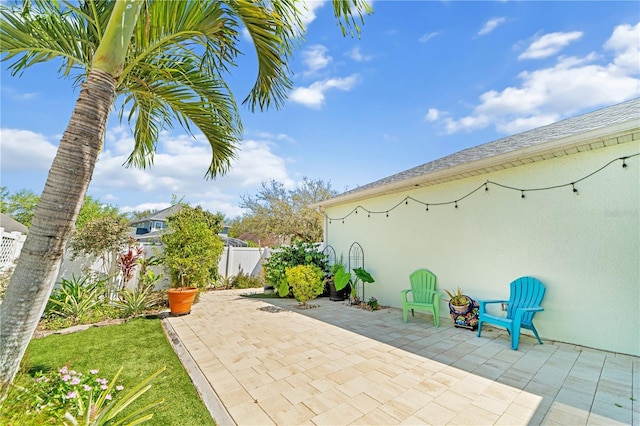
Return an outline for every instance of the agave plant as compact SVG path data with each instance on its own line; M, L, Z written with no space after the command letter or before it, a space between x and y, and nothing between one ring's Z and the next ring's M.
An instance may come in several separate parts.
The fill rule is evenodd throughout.
M462 290L458 287L457 291L454 295L450 291L446 290L445 291L450 298L449 302L451 305L458 306L465 306L469 304L470 302L468 297L464 295L463 296Z

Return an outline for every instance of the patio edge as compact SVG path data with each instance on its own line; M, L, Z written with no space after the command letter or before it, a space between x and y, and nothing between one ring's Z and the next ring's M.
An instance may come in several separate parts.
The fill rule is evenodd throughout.
M168 314L160 316L162 324L168 339L175 352L191 379L204 404L217 425L224 426L236 426L236 424L207 379L198 366L182 342L169 321L167 321Z

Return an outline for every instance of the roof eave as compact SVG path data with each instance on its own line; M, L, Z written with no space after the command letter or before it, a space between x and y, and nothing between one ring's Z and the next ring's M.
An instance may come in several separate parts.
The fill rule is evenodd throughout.
M604 146L604 141L626 134L640 131L639 119L633 119L628 121L557 139L504 153L491 156L427 173L407 179L349 193L316 203L310 205L310 207L322 209L375 196L381 196L449 181L457 180L474 175L489 173L491 168L509 168L514 167L513 162L518 161L525 163L544 160L561 155L568 155L589 149L594 149L601 146L591 147L599 142Z

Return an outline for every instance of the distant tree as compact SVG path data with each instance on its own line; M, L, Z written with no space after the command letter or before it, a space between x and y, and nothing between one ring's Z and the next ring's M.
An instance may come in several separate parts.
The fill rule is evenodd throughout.
M131 220L138 220L152 215L158 211L157 209L145 209L147 210L135 211L131 212L130 215Z
M103 259L127 245L130 231L127 220L122 217L115 217L103 216L91 219L80 228L75 230L71 240L71 246L74 256L84 255L92 257L101 257Z
M0 186L0 212L6 213L7 209L7 205L9 194L9 192L6 186Z
M120 219L125 217L125 214L119 212L119 208L116 206L101 203L99 200L90 196L85 196L85 198L77 219L75 227L76 230L81 229L90 221L100 218L106 218Z
M3 185L0 189L0 207L2 212L10 216L19 222L29 227L40 197L30 189L23 189L12 194ZM102 203L97 199L86 195L75 225L76 229L82 228L84 224L93 219L101 217L109 217L116 218L124 216L119 211L117 206Z
M117 271L117 261L120 252L129 242L130 227L126 218L122 216L96 215L96 217L90 218L80 227L74 230L70 243L73 259L83 256L87 257L93 261L97 258L101 260L102 264L102 272L108 281L112 291L116 291L118 287L116 279Z
M0 189L1 204L2 212L8 215L17 221L28 227L30 227L37 203L39 199L39 196L29 189L23 189L11 195L5 186Z
M273 241L277 244L286 244L294 237L306 242L317 242L322 240L323 220L322 214L308 207L310 204L328 199L337 195L337 191L333 190L330 183L320 179L312 180L305 177L299 186L291 190L287 190L282 183L273 180L263 183L255 196L247 195L242 196L240 206L248 210L244 215L233 224L233 235L251 234L264 241Z

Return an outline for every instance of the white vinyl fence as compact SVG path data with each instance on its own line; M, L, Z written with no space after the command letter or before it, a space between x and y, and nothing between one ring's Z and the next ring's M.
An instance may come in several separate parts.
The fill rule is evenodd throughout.
M18 258L26 237L25 235L19 232L5 232L4 228L0 227L0 271L4 271L13 267L14 261Z
M225 247L218 264L219 275L223 277L232 277L241 272L253 276L259 276L263 268L259 259L269 257L269 248L235 247ZM69 280L75 277L79 278L88 273L94 273L106 275L113 275L119 272L115 258L108 256L92 259L82 256L74 259L72 251L68 249L65 254L56 280L58 284L63 278ZM17 232L7 233L0 227L1 242L0 247L0 272L12 268L22 249L26 236ZM163 265L151 267L155 274L163 274L162 278L156 283L156 289L168 288L170 284L170 278ZM143 243L144 257L157 256L162 254L163 248L161 244ZM134 272L134 278L127 283L127 288L135 288L138 280L138 266ZM121 277L115 277L119 283Z
M225 247L218 265L218 271L220 276L225 277L235 276L242 272L251 276L259 276L261 273L261 264L260 259L268 257L269 253L269 248L239 247L231 247Z
M235 247L225 247L218 264L219 276L228 277L236 276L240 272L253 276L258 276L261 272L261 258L267 255L269 249L263 248ZM122 278L114 259L106 258L89 259L83 256L72 260L72 254L70 250L65 254L58 276L57 283L63 278L70 279L74 276L80 277L88 273L92 273L112 275L117 274L116 281L121 282ZM149 268L156 274L162 274L162 278L156 283L155 289L164 289L170 286L170 277L168 272L162 264ZM147 257L154 256L161 256L163 252L163 245L150 243L141 245L143 249L143 256ZM133 272L133 278L127 283L127 287L132 289L137 286L139 265Z

